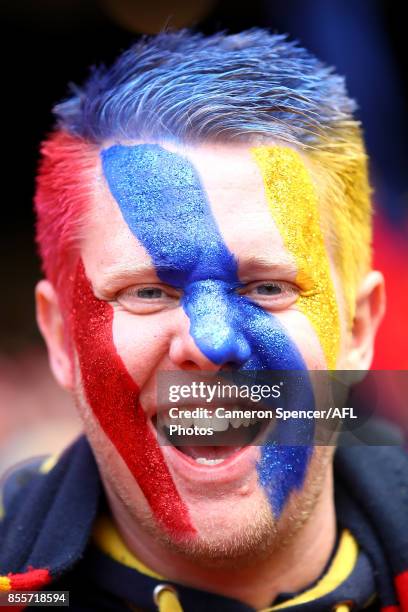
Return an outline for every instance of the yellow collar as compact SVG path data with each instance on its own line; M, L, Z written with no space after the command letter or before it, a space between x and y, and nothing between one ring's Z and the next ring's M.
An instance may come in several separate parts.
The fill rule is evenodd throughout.
M358 555L358 544L350 531L343 529L337 550L328 570L320 580L311 588L283 603L262 610L262 612L271 612L310 602L326 595L335 589L348 578L355 566ZM146 566L129 550L109 517L102 515L95 521L92 539L99 549L116 561L143 574L161 581L166 580L166 578L156 573Z

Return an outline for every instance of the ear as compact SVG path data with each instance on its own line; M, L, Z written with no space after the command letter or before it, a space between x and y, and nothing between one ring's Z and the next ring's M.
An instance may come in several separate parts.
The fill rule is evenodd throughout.
M67 339L67 332L56 292L52 284L46 280L42 280L37 284L35 293L37 322L47 346L50 366L54 376L57 381L64 389L71 390L73 387L73 376L69 346Z
M384 281L383 275L377 271L371 271L364 278L357 293L356 302L356 307L347 359L349 369L354 370L368 370L372 363L376 333L384 315L386 303Z

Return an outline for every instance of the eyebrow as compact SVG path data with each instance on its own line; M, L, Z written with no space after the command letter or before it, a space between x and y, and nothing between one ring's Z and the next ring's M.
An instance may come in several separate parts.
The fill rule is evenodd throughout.
M128 264L116 264L106 270L101 277L102 282L114 283L126 280L131 277L134 278L151 273L156 276L159 276L160 272L171 271L176 270L175 266L163 262L157 265L150 262L143 262L136 265ZM254 269L258 269L274 271L274 270L296 275L297 271L297 267L294 261L286 257L269 257L261 254L247 257L236 257L239 273Z
M127 263L121 264L115 264L105 270L100 276L98 280L98 286L101 292L116 290L123 282L136 282L140 279L143 279L150 275L156 277L158 282L160 282L159 276L160 272L167 270L174 270L174 266L170 266L166 264L155 265L150 262L142 262L138 264L131 264Z
M263 271L267 271L273 273L279 273L295 277L297 275L298 271L297 267L294 261L287 257L277 256L270 257L266 255L260 254L238 259L238 267L240 276L245 276L245 273L256 270Z
M113 293L119 289L125 283L136 283L146 279L149 276L154 277L154 282L160 282L160 272L173 271L177 268L165 262L155 265L151 262L147 261L136 264L114 264L106 269L99 278L96 287L95 285L96 293L102 296ZM264 254L236 257L238 273L241 282L246 282L247 278L257 272L262 273L267 273L275 277L280 277L278 276L296 279L299 271L294 261L287 257L276 255L270 256Z

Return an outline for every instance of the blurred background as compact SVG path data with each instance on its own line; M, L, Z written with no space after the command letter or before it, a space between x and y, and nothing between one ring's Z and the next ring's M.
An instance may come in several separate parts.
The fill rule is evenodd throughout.
M86 76L90 65L110 62L143 33L155 33L164 28L192 27L209 34L222 28L234 33L256 25L289 35L346 76L349 91L359 104L358 114L364 125L366 142L371 159L372 182L375 188L375 264L386 276L388 291L388 312L378 338L374 369L408 370L408 165L408 118L407 114L408 74L408 45L405 23L395 3L379 0L257 0L239 3L231 0L31 0L3 0L0 4L1 29L1 75L4 105L2 127L4 171L0 238L2 281L2 295L0 301L0 475L10 465L28 456L60 451L79 431L80 426L69 397L57 388L50 375L44 348L35 324L33 288L41 273L33 241L34 227L32 200L39 143L52 126L51 107L66 95L68 82L80 83Z

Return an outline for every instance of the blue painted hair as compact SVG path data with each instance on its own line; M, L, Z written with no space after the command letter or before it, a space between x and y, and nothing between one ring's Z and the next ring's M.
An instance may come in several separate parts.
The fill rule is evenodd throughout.
M63 289L68 259L77 252L86 209L89 204L98 149L107 142L139 141L150 142L176 141L188 144L216 140L245 142L251 145L278 142L291 144L308 154L320 186L322 206L330 212L327 226L330 239L335 248L335 262L346 285L354 286L371 263L371 203L366 154L359 124L352 116L356 104L347 95L343 78L285 36L272 34L263 29L252 29L235 35L218 33L208 37L191 31L165 32L153 37L145 37L120 56L111 67L94 69L82 88L72 87L72 96L55 107L56 129L42 144L42 157L37 178L35 202L38 220L37 239L47 276Z
M82 88L72 87L72 96L55 107L58 128L97 144L111 138L136 139L170 139L193 141L209 139L244 140L271 138L305 146L322 139L330 139L337 127L353 124L352 113L356 105L347 95L343 79L308 52L282 35L276 35L261 29L253 29L234 35L218 33L208 37L187 30L161 33L153 37L145 37L120 56L112 67L95 68Z

